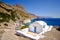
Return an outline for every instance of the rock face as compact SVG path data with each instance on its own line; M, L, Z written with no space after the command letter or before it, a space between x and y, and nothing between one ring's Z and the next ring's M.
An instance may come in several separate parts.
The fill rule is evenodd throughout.
M38 17L40 17L33 14L30 13L28 14L31 19L33 19Z
M0 21L3 21L1 22L6 21L12 20L15 21L20 20L31 19L36 17L38 16L30 14L25 11L24 7L21 7L23 6L16 4L18 5L14 5L12 6L2 2L0 2Z

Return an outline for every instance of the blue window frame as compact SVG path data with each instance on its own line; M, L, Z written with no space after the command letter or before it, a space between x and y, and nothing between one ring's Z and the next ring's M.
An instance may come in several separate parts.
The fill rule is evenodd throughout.
M34 31L36 34L36 27L34 27Z

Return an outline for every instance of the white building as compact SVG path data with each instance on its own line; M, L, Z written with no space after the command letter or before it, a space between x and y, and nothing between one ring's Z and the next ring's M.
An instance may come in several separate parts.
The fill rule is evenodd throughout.
M47 30L51 27L49 26L48 26L46 22L42 21L36 21L32 23L29 25L29 31L32 32L40 34L39 33L41 34L47 31L49 31Z
M44 33L51 30L53 26L48 26L46 22L42 21L36 21L32 23L29 25L29 28L26 28L21 30L17 30L17 34L20 35L22 35L28 37L32 39L37 40L40 38L44 38L45 36L41 34L45 34Z

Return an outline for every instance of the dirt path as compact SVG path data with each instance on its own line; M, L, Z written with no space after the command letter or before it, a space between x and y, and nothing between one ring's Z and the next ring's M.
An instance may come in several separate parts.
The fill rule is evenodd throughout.
M10 25L10 29L5 29L5 33L3 34L1 40L19 40L18 36L15 35L16 30L15 29L15 25Z
M16 29L15 31L16 26L14 25L9 25L10 27L10 29L5 29L5 32L2 36L1 40L31 40L31 39L19 36L15 35L16 33ZM55 29L52 29L51 31L44 34L46 37L42 39L38 39L41 40L60 40L60 32Z

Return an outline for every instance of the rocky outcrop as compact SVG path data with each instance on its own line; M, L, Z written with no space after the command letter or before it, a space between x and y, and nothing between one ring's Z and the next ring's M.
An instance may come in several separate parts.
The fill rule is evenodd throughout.
M21 7L23 6L16 4L18 5L14 5L12 6L2 2L0 2L0 20L3 21L1 20L6 21L7 19L7 21L11 20L15 21L28 19L36 18L37 16L33 14L30 14L25 11L24 7ZM3 15L4 15L4 16L3 17Z

